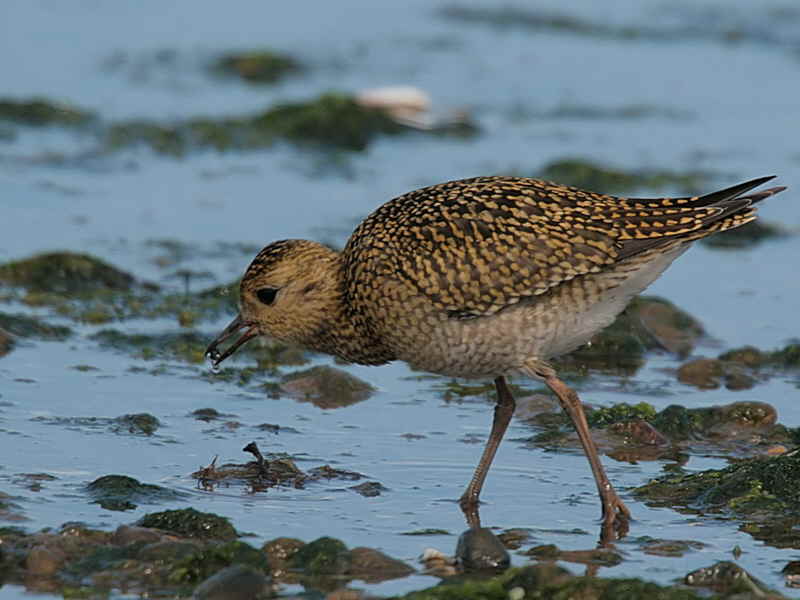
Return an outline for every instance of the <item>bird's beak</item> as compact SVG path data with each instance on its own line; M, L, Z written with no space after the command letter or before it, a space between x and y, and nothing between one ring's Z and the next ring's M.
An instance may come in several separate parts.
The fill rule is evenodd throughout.
M207 358L211 359L213 367L217 367L220 363L237 351L239 347L251 339L258 336L258 331L255 324L243 321L241 314L237 316L211 343L206 350L205 355ZM235 335L239 334L240 330L246 328L239 336L225 351L221 352L218 347L221 343Z

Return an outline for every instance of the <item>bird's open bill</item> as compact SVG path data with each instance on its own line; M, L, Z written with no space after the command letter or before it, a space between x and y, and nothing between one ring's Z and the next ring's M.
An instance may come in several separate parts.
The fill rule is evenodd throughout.
M206 349L205 356L211 359L213 366L216 367L223 361L237 351L240 346L258 335L258 333L256 325L242 320L241 315L237 316L211 343ZM239 333L239 337L225 350L221 352L218 347L220 344ZM240 333L241 329L245 329L244 331Z

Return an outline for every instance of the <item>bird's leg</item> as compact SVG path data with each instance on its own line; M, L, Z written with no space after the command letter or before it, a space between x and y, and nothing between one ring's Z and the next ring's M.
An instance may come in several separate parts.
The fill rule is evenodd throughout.
M470 526L480 522L477 513L479 497L483 484L496 452L515 410L515 402L504 376L499 376L494 381L498 395L494 413L493 422L490 435L479 462L470 481L459 502Z
M601 542L612 541L617 538L622 537L627 533L630 512L619 497L608 479L601 462L596 445L591 435L582 404L576 392L568 386L551 372L544 377L545 382L556 395L561 405L572 421L589 462L596 482L602 506L603 524L601 538Z

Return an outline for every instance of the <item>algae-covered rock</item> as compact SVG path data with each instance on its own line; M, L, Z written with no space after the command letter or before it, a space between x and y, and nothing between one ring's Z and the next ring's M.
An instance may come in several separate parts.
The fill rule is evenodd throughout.
M99 478L88 484L86 488L89 494L97 504L107 510L121 511L135 509L138 503L145 503L149 504L178 499L185 495L157 485L142 483L131 477L120 475L108 475Z
M752 346L746 346L730 350L719 355L718 359L723 362L728 362L751 368L757 368L763 365L766 360L765 354L758 349Z
M269 84L274 83L288 75L298 73L304 69L298 61L287 55L268 50L252 50L250 51L225 54L215 61L212 69L219 74L236 76L250 83L259 84Z
M550 562L519 568L514 568L492 578L451 578L434 587L407 594L399 598L406 600L489 600L560 599L579 598L583 600L700 600L705 597L681 585L665 586L632 578L608 578L572 575L565 569Z
M204 579L225 568L235 564L248 566L260 573L269 572L269 567L266 554L244 542L236 540L220 544L212 544L200 549L180 561L174 567L170 575L170 580L177 583L195 583Z
M274 592L269 578L257 570L245 565L234 564L219 571L201 583L196 589L192 597L195 600L261 600L274 597Z
M161 529L180 535L193 538L228 540L232 540L238 537L237 532L227 519L212 513L204 513L191 508L176 510L169 510L146 515L136 523L140 526Z
M329 537L321 537L299 548L292 556L289 562L292 568L299 569L310 575L344 575L349 571L352 559L344 543L337 539Z
M733 456L752 456L757 453L773 454L787 445L794 444L798 437L798 433L777 423L777 412L771 405L759 402L738 402L725 405L691 409L677 405L671 405L658 412L648 403L633 405L622 403L600 408L587 406L587 420L593 429L593 436L599 448L615 458L624 461L653 460L672 455L688 447L701 447L705 449L711 444L724 450ZM529 443L534 446L557 447L579 447L579 442L570 421L563 414L546 412L527 419L545 430L530 438Z
M83 125L92 120L93 115L89 112L65 103L58 103L41 98L26 100L0 99L0 119L30 126L38 126L53 125L68 126Z
M176 123L160 123L142 120L117 123L110 126L105 133L105 145L111 151L141 144L148 146L155 152L179 157L192 150L211 147L219 151L268 147L278 141L283 140L299 145L331 150L362 151L378 136L400 134L414 129L398 123L383 110L359 105L353 97L347 94L327 93L309 101L281 104L253 115L217 118L198 118Z
M656 415L656 411L653 406L646 402L642 402L635 405L631 405L626 403L618 403L608 407L596 408L587 411L587 420L591 427L604 427L613 424L635 420L643 420L650 421L654 419Z
M316 144L361 152L378 135L397 134L409 129L395 122L385 111L361 106L351 96L329 92L312 101L280 105L265 112L254 119L255 126L272 132L276 135L293 142L303 144Z
M125 432L135 434L152 435L160 426L159 420L154 416L148 413L137 413L135 414L129 414L118 417L114 419L114 425L112 425L112 431L116 433Z
M71 336L72 332L70 328L63 326L56 326L50 325L38 318L20 314L10 314L0 312L0 345L2 345L2 341L4 331L13 335L25 338L29 337L36 339L62 341Z
M281 388L286 394L299 400L309 401L321 408L333 408L347 406L365 400L374 392L374 388L369 384L343 370L328 366L318 366L306 370L293 372L283 377Z
M771 405L759 402L737 402L727 405L690 409L677 405L668 406L651 419L651 424L660 432L675 441L695 439L702 437L728 437L738 431L749 430L745 435L752 435L754 430L771 428L776 423L777 413Z
M696 358L681 365L677 371L678 381L703 389L715 389L724 384L727 389L734 390L749 389L775 372L790 370L800 367L800 343L792 342L784 347L773 351L762 351L751 346L740 347L721 353L717 359L705 358Z
M539 173L538 177L581 188L616 194L644 189L649 190L658 190L666 188L676 188L687 194L694 194L703 186L708 178L708 174L696 171L681 173L666 170L644 169L636 171L628 171L617 169L580 158L566 158L547 163Z
M779 456L746 460L738 462L723 469L687 474L667 475L635 489L636 495L658 506L679 506L687 510L699 512L717 511L756 521L772 518L771 515L800 515L800 486L796 485L800 474L800 451L796 450Z
M0 282L8 285L22 287L32 292L46 292L60 294L69 294L101 290L129 290L134 283L134 279L131 275L112 266L99 259L89 255L67 252L56 252L37 255L27 259L0 264Z
M382 492L387 491L387 488L377 481L370 481L349 487L353 490L364 497L370 498L379 496Z
M768 353L767 364L783 368L800 368L800 342L794 342L789 344L782 349Z

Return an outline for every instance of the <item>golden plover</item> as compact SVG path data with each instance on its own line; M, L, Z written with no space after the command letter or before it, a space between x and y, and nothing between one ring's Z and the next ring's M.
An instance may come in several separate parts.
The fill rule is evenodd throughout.
M577 394L558 378L547 360L575 349L613 321L631 299L656 279L694 240L744 224L756 218L754 204L786 188L777 187L745 195L773 177L763 177L703 196L647 199L614 197L534 179L496 176L453 181L413 191L383 204L358 226L340 253L313 241L294 239L273 242L256 255L240 283L240 314L208 347L207 354L217 365L247 341L261 335L333 355L350 362L374 366L401 359L417 369L454 377L495 379L497 402L490 436L473 476L460 500L462 509L476 513L483 482L516 406L505 377L516 372L546 382L573 422L594 475L602 505L603 532L623 534L630 514L607 478ZM223 341L236 338L222 353L218 348Z

